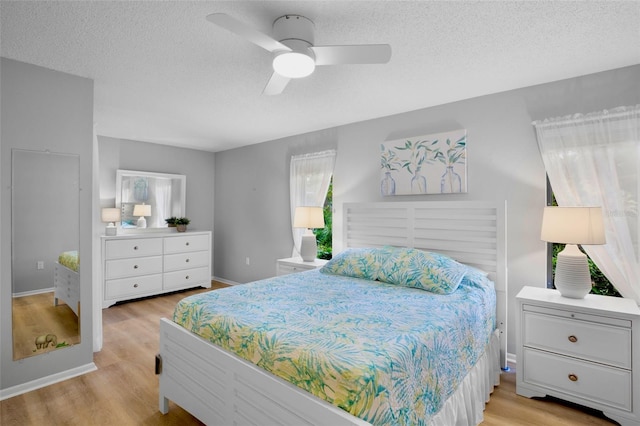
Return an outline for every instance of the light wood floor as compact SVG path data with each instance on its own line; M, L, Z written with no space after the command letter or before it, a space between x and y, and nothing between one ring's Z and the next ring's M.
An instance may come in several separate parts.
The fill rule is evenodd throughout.
M175 303L182 298L206 290L200 289L117 305L103 311L104 343L102 351L95 354L95 362L99 370L0 402L0 422L3 426L56 425L202 425L199 421L171 402L169 414L163 416L158 410L158 379L154 372L154 361L159 345L159 318L170 317ZM611 422L579 409L556 401L528 399L515 394L515 371L502 373L501 384L495 390L486 408L484 426L549 425L577 426L596 425L611 426ZM213 286L225 286L215 282Z
M35 342L37 336L53 334L57 336L57 344L63 344L72 345L80 343L80 335L78 318L71 308L62 301L54 307L54 292L48 292L28 296L12 298L13 350L14 360L36 355L58 349L52 344L44 348L37 348Z

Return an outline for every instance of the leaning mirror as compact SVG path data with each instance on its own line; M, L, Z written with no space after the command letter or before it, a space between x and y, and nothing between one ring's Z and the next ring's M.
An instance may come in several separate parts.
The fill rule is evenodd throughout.
M184 217L185 211L186 175L124 170L118 170L116 174L116 207L121 209L121 226L123 230L130 230L136 232L146 229L155 229L168 227L165 219L172 217Z
M16 360L80 343L80 315L79 222L80 189L79 184L79 155L14 149L12 153L11 227L12 235L12 311L13 357Z

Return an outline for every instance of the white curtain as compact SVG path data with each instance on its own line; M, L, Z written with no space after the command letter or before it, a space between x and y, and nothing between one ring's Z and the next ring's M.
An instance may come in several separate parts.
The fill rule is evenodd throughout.
M581 115L555 118L534 122L543 162L559 206L602 206L607 240L606 245L582 246L587 253L623 297L635 299L640 304L640 217L637 213L640 187L640 105Z
M336 152L334 149L325 151L302 155L292 156L290 164L290 193L291 225L294 244L293 255L299 256L301 237L305 230L300 228L294 228L293 224L295 208L299 206L311 206L322 207L324 203L331 179L335 162Z
M171 179L161 178L154 178L155 186L154 190L155 196L155 206L156 212L152 211L152 227L163 227L167 225L165 219L170 217L171 207L170 203L171 199L172 183Z

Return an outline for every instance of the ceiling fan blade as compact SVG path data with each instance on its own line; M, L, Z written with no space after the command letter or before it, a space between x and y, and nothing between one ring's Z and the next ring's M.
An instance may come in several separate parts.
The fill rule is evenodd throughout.
M391 47L387 44L377 44L375 45L352 45L330 46L316 46L309 48L314 52L316 65L363 64L387 63L390 59L391 55Z
M271 37L224 13L215 13L207 16L206 19L210 22L240 36L257 45L271 52L284 50L289 52L291 49L285 45L277 41Z
M281 94L290 80L290 78L286 77L274 72L271 77L264 89L263 92L264 95L276 95Z

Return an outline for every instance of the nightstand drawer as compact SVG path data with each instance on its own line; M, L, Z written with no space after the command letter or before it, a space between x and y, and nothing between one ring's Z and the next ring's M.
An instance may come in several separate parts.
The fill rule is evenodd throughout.
M566 318L559 316L542 314L525 310L523 316L524 346L545 350L627 369L631 369L631 329L623 327Z
M155 293L162 290L162 274L157 274L140 277L119 279L106 281L105 287L105 298L110 299L127 298L134 297L138 295L145 295Z
M148 238L146 239L134 239L112 240L106 241L105 248L105 257L107 260L111 259L115 259L136 257L156 255L162 255L162 238Z
M306 267L296 266L281 264L279 264L277 268L278 269L277 274L279 275L283 275L301 272L309 270L315 268L310 268Z
M154 257L149 257L125 259L111 260L106 262L106 268L105 279L111 279L159 273L162 273L162 256L152 256Z
M605 366L600 364L582 361L573 358L557 355L542 351L525 348L523 352L525 368L523 381L553 391L557 397L558 390L571 396L631 412L631 394L632 378L630 371Z

